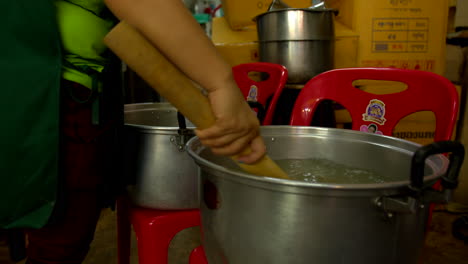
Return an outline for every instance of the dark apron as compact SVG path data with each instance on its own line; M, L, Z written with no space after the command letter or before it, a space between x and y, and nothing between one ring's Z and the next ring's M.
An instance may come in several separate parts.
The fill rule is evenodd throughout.
M54 208L57 193L59 134L59 95L61 60L60 39L56 23L54 6L51 0L13 0L2 2L0 14L1 34L0 49L2 53L0 60L1 91L0 116L1 127L0 132L0 228L8 228L27 227L38 228L47 223Z

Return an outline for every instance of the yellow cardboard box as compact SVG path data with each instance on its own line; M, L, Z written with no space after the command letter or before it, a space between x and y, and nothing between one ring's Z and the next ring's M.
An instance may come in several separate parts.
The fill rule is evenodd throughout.
M218 50L231 66L234 66L239 64L259 61L258 49L259 50L257 31L255 25L236 31L230 28L227 21L224 17L217 17L213 19L212 26L212 41ZM340 68L355 66L357 62L358 38L355 32L346 27L340 23L336 21L335 26L336 43L335 41L335 67Z
M334 68L341 68L356 67L358 58L358 54L359 36L356 34L357 33L339 22L335 21L334 28L335 26L335 39L334 62Z
M246 27L251 26L256 24L253 20L256 16L263 13L267 11L269 6L273 0L221 0L222 5L224 13L228 23L232 29L236 30L240 30ZM283 0L283 2L294 8L305 8L311 6L311 0Z
M226 61L232 66L244 63L257 62L259 59L258 48L259 50L257 31L255 26L248 27L241 31L235 31L230 28L225 17L215 17L212 22L212 30L211 39L217 49Z
M327 0L328 5L340 11L336 19L354 31L359 35L357 67L392 67L423 70L437 73L443 76L445 65L445 42L449 9L448 0L394 0L380 1L358 0Z
M434 113L430 111L422 111L410 115L404 118L398 123L393 132L393 136L399 138L411 141L423 145L429 144L433 142L436 125L436 121ZM381 81L364 81L361 84L357 84L361 90L376 94L395 93L404 90L405 88L403 84L394 82L384 83ZM352 121L348 111L344 109L335 110L335 116L338 127L344 127L346 123L351 123ZM459 96L461 92L461 88L459 85L455 85ZM456 131L454 129L452 139L455 139Z

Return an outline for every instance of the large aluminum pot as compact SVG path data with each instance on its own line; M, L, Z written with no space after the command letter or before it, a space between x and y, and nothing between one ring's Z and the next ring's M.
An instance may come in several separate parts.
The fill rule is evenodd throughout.
M185 150L185 143L194 136L194 125L187 120L183 119L186 123L187 129L180 129L176 109L168 103L125 104L125 172L129 178L134 178L133 183L129 188L129 194L135 204L144 207L158 209L187 209L198 208L198 168Z
M355 131L340 129L301 127L272 126L262 128L262 133L267 145L269 155L274 159L297 159L324 158L341 164L373 170L392 181L372 184L336 184L304 182L255 176L243 173L228 159L215 156L194 137L188 143L189 153L200 167L202 184L201 207L204 249L210 264L256 264L260 263L277 264L293 263L348 264L396 264L415 264L422 248L428 213L428 202L437 196L425 190L444 174L450 162L442 155L426 156L438 151L424 149L422 158L419 145L400 139ZM444 152L455 144L458 159L450 167L452 178L446 182L455 181L463 156L463 146L454 142L448 142L449 147L443 146ZM413 154L418 149L418 155L414 175L410 173Z
M274 63L284 65L288 71L288 83L305 83L313 77L323 72L333 69L334 63L334 29L333 18L335 10L329 9L309 9L282 9L266 12L256 17L259 42L259 53L260 61Z

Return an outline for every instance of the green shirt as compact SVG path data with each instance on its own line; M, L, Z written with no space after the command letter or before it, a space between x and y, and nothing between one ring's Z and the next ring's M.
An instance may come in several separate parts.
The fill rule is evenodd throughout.
M103 38L109 31L113 25L112 21L104 18L103 12L105 11L105 6L103 0L55 0L55 4L57 11L57 19L59 26L64 53L64 59L75 66L87 66L98 72L102 72L107 60L103 57L106 47L103 42ZM79 83L89 88L92 88L92 79L86 73L64 66L62 76L65 79Z

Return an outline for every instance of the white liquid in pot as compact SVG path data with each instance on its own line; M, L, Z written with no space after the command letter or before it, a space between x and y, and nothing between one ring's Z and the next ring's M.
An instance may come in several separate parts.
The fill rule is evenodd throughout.
M317 183L348 184L366 184L391 182L391 179L386 179L374 171L344 165L325 159L283 159L281 160L275 160L278 165L288 174L291 179L308 182Z

